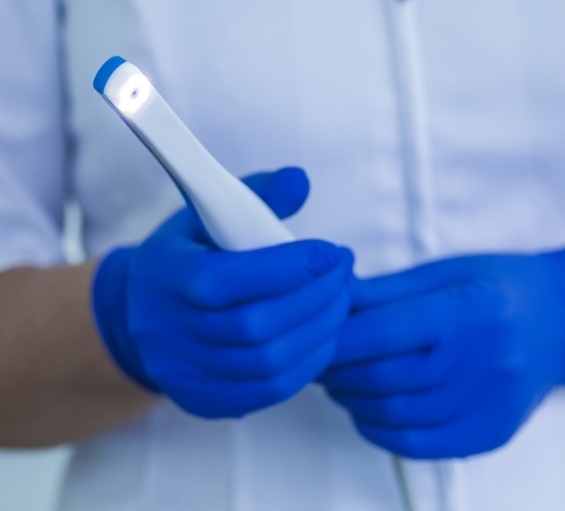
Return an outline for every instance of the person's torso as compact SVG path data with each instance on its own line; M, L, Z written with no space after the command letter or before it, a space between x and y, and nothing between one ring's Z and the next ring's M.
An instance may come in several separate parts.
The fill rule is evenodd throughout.
M118 53L143 69L193 131L227 168L238 175L289 165L302 165L310 175L312 192L307 205L288 225L300 237L322 237L353 247L359 275L371 275L402 268L421 260L462 252L547 249L565 242L565 134L565 61L560 55L565 39L565 5L556 0L453 3L446 0L337 0L243 1L67 0L67 66L72 129L77 141L72 185L84 211L87 254L100 254L119 243L139 241L182 203L177 191L146 150L92 90L92 76L105 59ZM314 386L288 402L237 422L209 422L189 417L167 405L157 409L141 421L81 445L71 468L62 510L253 510L322 509L330 511L402 510L390 456L360 439L344 412L338 409ZM565 437L560 434L565 411L564 399L557 392L506 449L458 465L410 463L411 482L421 510L442 511L441 497L455 484L458 509L563 509L565 494L559 479L565 475ZM531 473L532 460L548 466L547 470Z

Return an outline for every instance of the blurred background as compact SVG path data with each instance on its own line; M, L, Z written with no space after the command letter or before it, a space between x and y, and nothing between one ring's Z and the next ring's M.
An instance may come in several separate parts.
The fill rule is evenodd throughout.
M0 450L0 511L54 511L63 474L70 452L70 448L62 447L61 448L36 451L14 451Z

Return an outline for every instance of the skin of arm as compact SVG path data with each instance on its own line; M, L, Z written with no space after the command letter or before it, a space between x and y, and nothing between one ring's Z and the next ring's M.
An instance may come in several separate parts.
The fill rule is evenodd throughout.
M65 266L49 269L22 267L0 273L0 446L11 448L44 447L81 439L142 416L159 399L132 382L116 367L99 338L92 316L90 300L90 289L96 262L91 261L79 266Z
M318 376L334 357L339 332L349 313L353 257L349 251L320 240L304 240L265 249L241 252L217 251L206 245L203 228L192 206L181 209L138 246L117 248L99 264L93 261L80 266L64 266L50 269L20 268L0 273L0 447L39 447L77 440L96 434L138 417L160 399L143 385L169 398L186 412L205 418L239 417L289 398ZM300 209L308 194L309 184L303 169L287 168L274 172L257 173L243 180L283 219Z

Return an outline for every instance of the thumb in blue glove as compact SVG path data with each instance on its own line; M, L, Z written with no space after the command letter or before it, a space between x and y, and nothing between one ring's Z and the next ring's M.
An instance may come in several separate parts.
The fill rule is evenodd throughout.
M347 250L323 241L303 241L247 252L220 251L215 248L193 208L189 205L171 218L140 246L116 249L103 260L96 274L93 287L93 306L100 333L111 355L126 374L145 387L167 395L183 409L202 418L238 417L288 399L317 377L333 358L338 332L347 317L350 301L352 254ZM287 168L275 173L263 173L252 176L245 181L282 217L290 215L300 208L308 193L308 181L301 169Z
M436 262L397 274L357 282L355 289L354 311L344 329L333 366L321 378L332 397L350 412L360 432L371 442L404 456L415 458L443 458L468 456L497 448L509 440L549 392L565 380L565 251L539 255L495 255L464 257Z

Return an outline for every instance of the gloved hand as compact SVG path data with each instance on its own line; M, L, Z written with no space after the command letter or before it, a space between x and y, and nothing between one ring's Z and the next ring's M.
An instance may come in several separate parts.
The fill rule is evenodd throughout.
M323 241L300 241L263 249L243 252L220 251L213 246L193 207L189 206L173 216L141 245L112 251L100 264L93 284L93 306L99 330L108 350L124 372L147 388L165 394L187 412L206 418L238 417L285 400L295 394L320 374L334 356L338 332L348 315L352 280L352 255L350 251ZM281 216L288 216L300 208L308 193L308 182L302 170L291 168L253 176L246 181Z
M350 412L361 434L373 443L401 455L413 458L439 458L462 457L491 450L508 441L552 388L563 383L565 376L565 251L534 256L518 255L471 256L440 261L400 273L357 282L354 293L352 316L343 330L333 366L321 378L332 397Z

